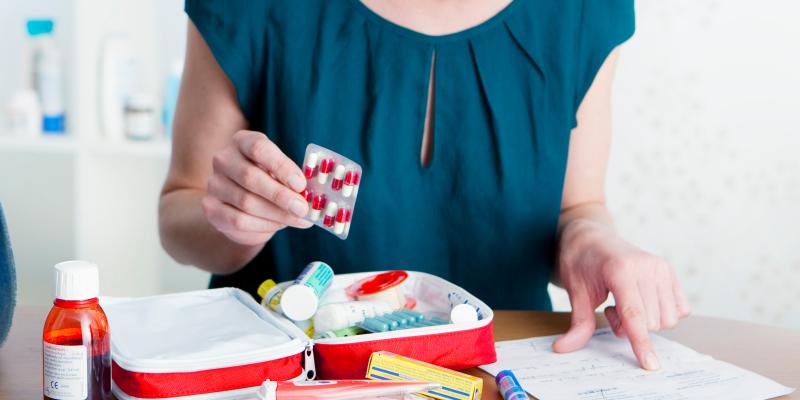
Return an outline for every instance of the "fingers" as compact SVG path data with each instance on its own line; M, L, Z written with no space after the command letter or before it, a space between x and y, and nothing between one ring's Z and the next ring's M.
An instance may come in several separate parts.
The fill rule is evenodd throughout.
M604 314L612 330L617 337L622 338L626 337L621 321L615 306L609 306L604 309Z
M660 304L660 329L672 329L677 323L679 318L677 305L673 289L673 283L669 265L665 265L658 270L656 283L658 296Z
M239 150L243 155L254 163L260 166L277 178L279 182L297 192L304 190L306 185L306 180L298 166L290 159L271 141L262 133L251 131L238 131L234 138Z
M650 278L645 280L640 280L637 284L645 309L645 312L647 320L647 329L650 331L657 331L660 327L661 322L660 303L660 299L658 295L657 286L656 282Z
M247 245L255 245L262 244L268 240L277 230L281 229L285 226L277 222L266 220L246 214L235 208L220 201L212 196L203 196L201 204L207 219L214 227L235 242Z
M617 302L616 308L620 318L622 327L641 366L646 369L651 370L655 370L661 368L649 337L647 312L640 293L637 283L633 280L627 279L611 290Z
M287 212L283 210L259 196L246 190L228 178L219 174L215 174L209 179L208 190L208 194L215 197L224 203L228 204L245 213L260 218L277 222L281 224L298 228L307 228L313 225L312 223Z
M570 293L570 299L572 307L571 322L571 326L565 335L557 339L553 344L553 350L559 353L570 352L578 349L584 346L592 336L596 326L596 322L594 312L594 306L591 302L589 294L586 290L579 289Z
M301 195L273 178L266 172L258 167L240 153L235 151L231 151L214 157L213 164L214 172L226 176L243 188L258 195L282 209L290 212L298 217L304 217L308 211L308 204Z
M672 283L672 288L675 299L677 306L677 310L679 318L683 318L689 315L691 310L690 304L677 278L677 275L674 269L671 269Z

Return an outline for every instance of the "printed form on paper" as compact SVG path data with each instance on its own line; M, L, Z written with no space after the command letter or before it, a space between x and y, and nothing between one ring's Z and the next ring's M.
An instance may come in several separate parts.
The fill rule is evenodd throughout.
M552 352L552 343L559 335L500 342L496 343L498 362L480 367L494 376L504 369L512 369L524 389L539 400L562 399L591 400L620 400L639 399L643 400L746 399L768 399L788 394L794 390L755 373L715 359L657 335L651 335L652 342L659 357L662 369L655 371L645 371L639 367L627 340L616 337L608 328L596 331L592 339L585 348L572 353L560 354Z

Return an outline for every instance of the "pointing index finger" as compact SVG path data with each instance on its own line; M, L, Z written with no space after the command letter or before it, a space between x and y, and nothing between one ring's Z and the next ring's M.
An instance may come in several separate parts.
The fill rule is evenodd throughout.
M617 303L616 307L624 331L641 366L648 370L656 370L660 368L659 362L651 343L648 330L646 314L642 298L634 281L616 288L613 292Z

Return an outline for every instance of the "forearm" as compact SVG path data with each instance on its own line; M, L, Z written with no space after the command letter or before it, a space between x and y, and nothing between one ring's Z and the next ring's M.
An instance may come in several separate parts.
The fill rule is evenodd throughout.
M562 209L560 213L558 231L560 237L565 229L571 224L577 221L591 221L613 227L613 219L604 202L597 201L595 202L589 202Z
M182 188L165 191L160 198L159 213L159 226L162 245L171 257L182 264L193 265L206 271L217 274L229 274L237 271L258 254L264 245L249 246L235 243L213 227L208 221L203 212L201 202L204 192L197 189Z

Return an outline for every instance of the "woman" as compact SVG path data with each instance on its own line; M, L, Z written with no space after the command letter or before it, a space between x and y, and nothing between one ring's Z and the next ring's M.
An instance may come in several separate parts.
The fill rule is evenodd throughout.
M632 1L558 0L345 0L233 2L188 0L185 8L190 18L185 69L174 127L173 159L160 202L160 228L163 246L177 260L214 273L210 286L238 286L253 293L263 278L292 279L309 260L326 260L340 273L401 267L434 273L462 286L496 308L550 309L546 287L551 278L567 289L573 309L571 329L554 345L556 351L572 351L586 344L595 328L594 309L613 292L617 306L604 310L616 334L628 337L643 368L659 368L647 332L672 326L690 310L670 265L619 238L604 203L604 179L610 136L609 100L617 46L633 33ZM309 207L300 194L306 183L297 164L311 141L362 163L364 171L349 238L345 242L301 219Z

